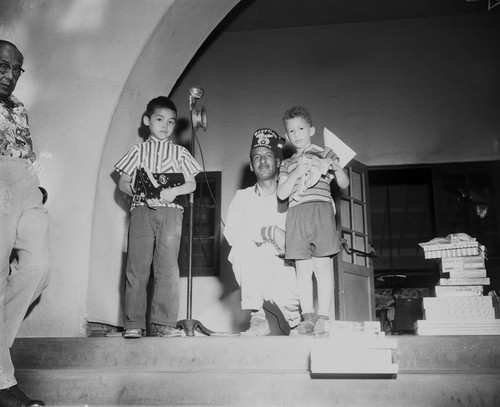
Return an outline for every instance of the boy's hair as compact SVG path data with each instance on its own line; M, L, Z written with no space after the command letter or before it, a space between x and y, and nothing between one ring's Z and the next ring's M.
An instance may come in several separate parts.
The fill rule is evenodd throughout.
M165 96L160 96L153 99L148 103L145 114L149 119L157 108L165 108L171 110L177 114L177 109L175 105L170 99Z
M299 117L305 120L310 126L314 125L312 123L312 118L310 114L306 108L301 106L296 106L289 108L284 114L282 119L284 124L287 122L285 121L295 118Z

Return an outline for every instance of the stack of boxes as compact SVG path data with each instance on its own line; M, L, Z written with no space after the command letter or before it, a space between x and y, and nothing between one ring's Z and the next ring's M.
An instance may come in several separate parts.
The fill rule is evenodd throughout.
M485 265L486 254L484 246L480 245L475 239L463 234L457 235L451 235L444 239L434 239L429 242L419 244L424 250L425 259L437 259L440 263L441 277L435 289L435 297L423 298L424 319L416 322L415 326L417 335L500 335L500 320L495 319L495 312L492 297L483 294L485 286L490 284Z

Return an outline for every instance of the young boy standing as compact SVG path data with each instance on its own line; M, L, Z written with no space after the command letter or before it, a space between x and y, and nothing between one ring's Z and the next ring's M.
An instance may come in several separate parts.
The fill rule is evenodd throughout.
M148 103L143 122L150 129L150 136L145 142L134 145L118 162L115 167L120 174L119 189L126 194L133 197L129 230L124 305L124 338L141 338L146 330L147 289L152 263L154 276L150 322L150 332L152 336L180 336L180 332L176 327L179 302L179 277L178 256L182 229L183 207L173 201L178 196L188 194L196 189L195 175L202 170L191 154L183 147L175 144L170 140L176 124L177 110L174 103L166 97L159 96ZM147 199L136 194L132 184L137 170L142 167L152 173L180 173L184 174L185 184L163 189L158 198Z
M295 260L298 286L303 321L290 333L300 335L325 334L325 323L328 319L334 290L333 257L340 249L340 237L336 227L334 203L330 191L330 183L334 178L340 188L346 188L349 184L348 176L339 164L338 156L328 147L322 148L311 143L311 137L316 133L309 112L303 107L293 107L284 112L283 121L287 138L296 147L296 153L282 163L277 194L280 199L288 199L289 205L286 222L286 258ZM317 281L318 311L316 316L314 308L312 276L314 272Z

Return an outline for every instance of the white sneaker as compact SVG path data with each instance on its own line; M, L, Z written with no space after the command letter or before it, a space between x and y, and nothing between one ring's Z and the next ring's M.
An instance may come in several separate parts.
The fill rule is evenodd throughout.
M298 324L297 326L290 331L290 336L309 336L313 334L316 322L315 323L315 319L306 319Z
M251 317L249 330L242 332L241 331L241 335L256 336L262 336L270 334L270 329L269 324L266 318L264 313L254 312Z
M314 327L313 334L315 336L319 336L323 337L325 336L329 336L329 335L331 328L330 320L328 319L323 318L319 318L316 323Z
M134 339L141 338L143 334L143 330L140 328L129 328L128 330L127 328L123 334L123 337L129 339Z

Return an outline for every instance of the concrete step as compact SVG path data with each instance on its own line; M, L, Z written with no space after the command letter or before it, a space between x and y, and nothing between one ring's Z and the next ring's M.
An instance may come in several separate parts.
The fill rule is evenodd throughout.
M28 394L44 399L48 405L87 406L320 406L500 406L500 340L499 336L435 337L399 336L393 358L399 367L398 377L390 379L356 376L313 379L310 373L310 349L315 339L308 337L204 337L122 339L118 337L108 338L31 338L17 339L12 349L18 380Z
M306 373L264 372L253 373L245 372L161 372L139 371L81 371L77 370L61 371L18 371L20 383L28 394L41 398L50 406L229 406L259 406L268 407L281 406L300 407L331 406L364 407L370 406L449 407L493 407L499 405L499 375L441 375L437 374L421 375L400 375L394 380L360 379L312 379Z

